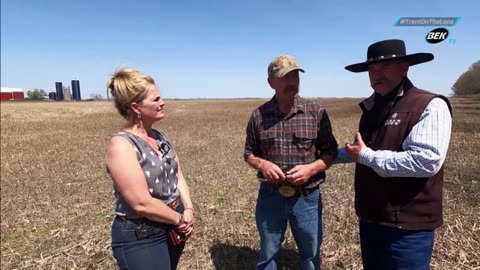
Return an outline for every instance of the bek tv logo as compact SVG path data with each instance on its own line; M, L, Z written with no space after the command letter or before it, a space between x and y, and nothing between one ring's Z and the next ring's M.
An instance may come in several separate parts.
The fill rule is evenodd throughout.
M437 28L432 30L427 34L426 39L427 42L433 44L439 43L445 40L448 36L449 35L449 31L445 28Z

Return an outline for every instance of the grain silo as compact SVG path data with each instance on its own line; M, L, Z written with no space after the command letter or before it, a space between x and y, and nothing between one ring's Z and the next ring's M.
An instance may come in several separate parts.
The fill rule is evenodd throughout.
M78 101L81 100L81 96L80 89L79 80L72 80L71 83L72 87L72 91L73 99L74 100Z
M48 96L49 98L49 100L56 100L57 98L57 96L56 92L49 92Z
M58 101L64 100L64 98L62 82L55 82L56 92L56 100L60 100Z
M64 100L69 101L73 100L72 99L71 91L70 90L70 86L64 86L63 89Z

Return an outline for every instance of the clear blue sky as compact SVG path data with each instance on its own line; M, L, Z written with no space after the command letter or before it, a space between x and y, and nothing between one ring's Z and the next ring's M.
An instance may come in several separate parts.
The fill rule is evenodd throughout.
M119 66L135 67L155 78L164 98L195 98L270 97L273 93L266 81L266 72L269 61L279 54L286 53L294 55L306 72L301 75L301 95L305 97L365 97L372 93L366 73L350 73L343 68L347 65L364 61L368 45L379 40L397 38L405 40L408 53L431 52L436 56L433 62L411 67L409 76L418 87L448 95L454 82L475 61L480 59L479 14L480 2L476 0L462 1L418 1L414 0L392 1L353 0L307 1L296 0L188 1L143 1L107 0L103 1L43 0L1 0L1 87L21 87L26 91L37 87L52 92L56 80L69 85L72 79L79 79L83 99L96 92L106 96L106 79ZM425 41L426 34L436 26L392 26L398 17L428 16L461 17L457 25L448 28L456 43L451 45L446 41L431 45Z

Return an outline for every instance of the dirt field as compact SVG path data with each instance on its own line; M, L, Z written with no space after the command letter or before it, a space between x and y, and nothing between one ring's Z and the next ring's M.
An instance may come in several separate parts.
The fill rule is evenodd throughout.
M109 102L52 103L1 103L1 269L115 269L110 247L110 227L113 217L112 181L105 175L105 151L108 139L122 127L123 121ZM167 117L156 127L165 131L172 138L178 152L186 178L189 183L196 212L195 231L181 259L179 269L253 269L259 246L254 217L254 210L258 186L254 171L245 164L242 157L246 123L250 112L265 100L192 100L188 101L167 101ZM480 218L480 167L480 102L466 99L454 99L454 127L445 169L444 212L445 223L437 232L431 269L480 269ZM328 173L327 181L322 187L324 210L324 241L322 247L322 269L361 269L357 222L353 207L353 173L354 165L335 165ZM319 101L326 106L333 124L334 133L340 145L352 140L361 113L356 104L359 99L327 99ZM298 269L298 257L293 239L289 233L281 253L280 269Z

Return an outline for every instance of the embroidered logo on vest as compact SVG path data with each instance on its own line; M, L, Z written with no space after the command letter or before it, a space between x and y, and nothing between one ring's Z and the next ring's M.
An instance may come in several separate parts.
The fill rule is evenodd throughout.
M397 126L398 125L402 122L401 121L400 119L394 119L396 118L398 114L397 113L394 113L391 115L391 119L388 119L385 123L384 125L386 126L393 125Z

